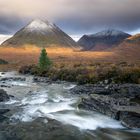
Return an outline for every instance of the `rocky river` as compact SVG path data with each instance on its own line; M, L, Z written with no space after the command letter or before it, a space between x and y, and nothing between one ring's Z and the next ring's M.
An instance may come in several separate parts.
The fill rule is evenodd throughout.
M93 88L88 88L79 86L74 83L59 81L56 82L40 80L29 75L21 75L16 72L7 72L5 73L1 72L0 75L0 136L0 140L140 140L140 129L136 128L131 129L122 125L121 120L114 118L106 113L102 111L98 111L97 104L98 96L91 96L90 92L94 90ZM109 102L108 98L103 98L107 92L103 92L99 90L102 95L103 108ZM91 106L90 99L95 104ZM85 97L84 92L90 96ZM104 88L109 90L109 87ZM86 89L92 89L90 91ZM113 93L111 97L114 97ZM108 115L106 116L100 113ZM137 115L137 120L139 117Z

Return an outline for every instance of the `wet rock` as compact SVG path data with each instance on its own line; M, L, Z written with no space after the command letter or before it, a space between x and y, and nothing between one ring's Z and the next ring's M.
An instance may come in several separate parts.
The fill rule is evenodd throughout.
M120 116L119 116L121 121L123 125L129 128L140 128L140 113L131 112L123 111L121 113L120 111Z
M11 86L5 84L1 84L3 85L0 85L0 87L5 88L10 88Z
M130 96L132 97L138 95L136 96L140 96L140 85L132 84L108 84L110 85L102 84L97 84L91 85L93 84L88 84L86 85L81 85L74 87L76 88L71 89L71 93L74 94L85 95L89 95L94 93L97 94L106 95L110 95L114 94L113 95L118 97L120 96L121 98L122 94L123 94L123 96L129 97ZM119 93L123 93L121 94Z
M0 102L8 101L10 98L10 96L6 93L7 92L2 89L0 89Z
M75 127L62 124L59 122L55 120L48 119L47 123L44 123L44 119L46 119L47 118L39 118L31 122L20 122L15 124L9 123L11 124L5 123L1 124L0 127L0 133L3 132L3 137L5 138L9 138L15 140L51 140L83 140L87 139L87 136L84 136L82 132Z
M77 91L78 91L77 94L80 94L82 93L84 96L81 100L80 104L79 105L78 104L79 108L83 108L89 110L95 110L109 116L113 118L121 121L124 126L131 128L140 128L140 85L126 84L122 85L113 85L103 86L93 85L93 86L90 90L88 89L85 90L85 87L84 88L84 92L78 92L80 91L76 89L79 87L77 87L71 91ZM90 88L88 87L90 86L86 87L86 88ZM85 91L89 91L87 92L85 92Z
M71 93L73 94L86 95L84 94L88 95L92 93L103 94L108 95L106 94L110 94L109 89L108 90L105 86L101 85L94 85L90 84L92 85L88 84L86 85L81 85L74 87L76 88L71 89Z
M6 119L8 118L4 115L4 114L10 111L9 109L0 109L0 123Z
M139 132L129 131L124 131L123 129L119 129L105 128L99 128L94 131L92 131L94 135L95 136L96 136L95 140L121 140L119 139L124 140L139 140L140 136L140 133Z
M96 96L96 100L95 98L83 98L81 103L79 104L79 108L84 108L88 110L92 110L97 111L109 116L110 117L111 117L118 120L119 119L118 115L118 111L114 109L110 106L110 103L104 102L99 99L98 100ZM104 97L100 97L98 98L102 98Z
M1 75L4 75L6 73L2 72Z
M3 77L5 78L1 78L0 81L4 83L7 81L26 81L26 78L20 77Z
M0 114L4 114L10 111L9 109L0 109Z
M47 77L40 77L38 76L33 78L33 82L40 83L45 83L50 84L54 83L59 84L65 83L65 81L62 81L58 80L54 81L51 79Z
M2 89L0 89L0 102L8 101L10 98L10 96L6 93L7 92ZM0 122L1 122L7 118L8 117L6 117L3 115L11 110L7 109L0 108Z
M33 82L37 82L48 83L52 83L52 82L49 78L45 77L34 77L33 80Z

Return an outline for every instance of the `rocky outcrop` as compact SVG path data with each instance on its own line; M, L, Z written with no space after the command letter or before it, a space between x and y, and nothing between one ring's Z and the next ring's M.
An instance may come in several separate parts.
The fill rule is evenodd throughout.
M11 123L2 123L0 126L0 135L3 139L4 140L41 140L78 140L83 140L87 139L87 136L84 136L82 132L75 127L71 126L64 125L61 123L55 120L43 118L39 118L31 122L26 123L24 122L17 123L16 125Z
M73 89L72 88L72 93L83 95L85 96L81 99L81 101L79 105L78 104L79 108L81 108L97 111L104 114L109 116L117 120L120 120L123 125L130 128L140 128L140 85L126 84L122 85L87 85L82 87L80 86ZM82 90L83 87L83 92Z
M100 84L100 85L93 84L95 85L91 84L87 84L85 85L79 85L72 89L71 90L72 95L73 94L84 95L88 95L92 93L102 94L106 94L104 95L109 94L111 93L109 93L110 91L107 86L103 85Z

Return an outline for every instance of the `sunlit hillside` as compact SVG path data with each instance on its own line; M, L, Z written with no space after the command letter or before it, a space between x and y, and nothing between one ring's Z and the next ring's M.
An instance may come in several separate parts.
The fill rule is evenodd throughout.
M85 51L87 52L81 52L81 51L77 49L65 48L53 46L51 47L46 49L49 56L54 62L55 63L59 62L60 63L71 63L84 62L84 61L87 63L91 61L102 60L107 58L113 55L113 53L111 52L91 52ZM25 46L17 48L9 47L1 47L0 50L0 58L1 58L8 61L9 63L8 67L11 69L11 68L16 69L20 67L20 66L32 64L36 64L38 61L41 49L35 46L27 45L25 45ZM7 67L7 65L3 66L0 67L2 68Z
M115 49L111 50L98 52L86 51L80 51L79 49L65 48L60 47L56 46L52 46L46 49L49 56L55 64L59 63L65 63L67 66L72 64L79 63L86 63L88 64L96 62L119 62L123 61L134 62L139 62L140 58L139 54L140 50L140 47L135 45L134 46L127 44L123 44L121 45ZM38 61L41 49L35 46L27 45L24 46L16 48L10 47L0 47L0 58L5 60L9 62L9 64L7 65L1 65L0 68L5 70L11 69L17 69L24 65L38 64Z

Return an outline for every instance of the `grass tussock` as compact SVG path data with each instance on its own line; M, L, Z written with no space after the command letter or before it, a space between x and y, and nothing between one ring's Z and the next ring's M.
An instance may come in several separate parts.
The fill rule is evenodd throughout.
M97 62L99 63L90 63L86 65L85 65L82 63L73 64L69 65L66 66L65 64L57 65L54 64L51 68L45 71L40 71L40 69L36 66L35 65L28 67L26 67L27 70L26 71L32 74L40 76L48 77L53 80L63 80L72 82L76 82L79 84L91 84L100 83L100 82L108 84L111 83L133 83L140 84L140 68L138 65L128 64L126 62L116 63L101 63ZM23 67L20 69L25 71L25 67L23 68Z

